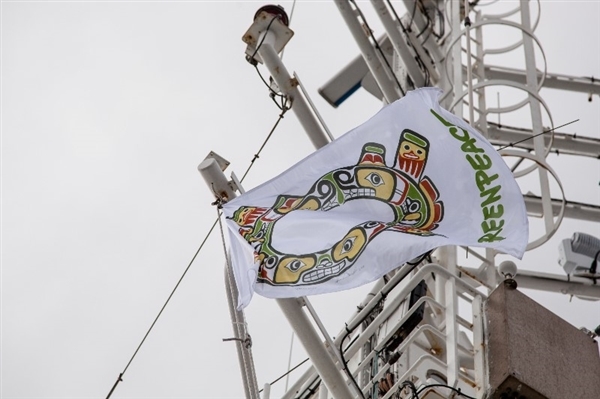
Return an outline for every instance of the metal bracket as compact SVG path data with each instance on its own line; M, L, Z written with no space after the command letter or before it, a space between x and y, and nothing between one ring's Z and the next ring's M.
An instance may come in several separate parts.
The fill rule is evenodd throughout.
M248 45L245 51L248 57L251 57L262 64L263 62L256 49L260 46L259 38L268 30L275 33L275 41L272 45L276 52L280 53L295 33L281 22L277 16L267 12L261 11L250 27L242 37L242 41Z

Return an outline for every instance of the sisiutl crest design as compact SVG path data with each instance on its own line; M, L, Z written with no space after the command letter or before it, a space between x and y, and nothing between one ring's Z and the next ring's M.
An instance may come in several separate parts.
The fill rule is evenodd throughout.
M282 285L293 286L317 284L337 276L350 269L375 237L385 231L424 236L431 236L443 217L443 204L439 199L439 194L434 184L424 173L429 151L429 142L425 137L406 128L400 136L393 167L385 165L385 146L371 142L364 144L357 164L332 170L317 180L304 196L280 194L271 208L246 206L239 207L231 217L239 226L239 232L254 249L256 258L260 261L258 282L277 286ZM383 202L390 207L394 216L392 221L367 221L353 227L331 247L311 253L291 254L280 252L272 244L275 224L291 212L302 210L327 212L357 198Z

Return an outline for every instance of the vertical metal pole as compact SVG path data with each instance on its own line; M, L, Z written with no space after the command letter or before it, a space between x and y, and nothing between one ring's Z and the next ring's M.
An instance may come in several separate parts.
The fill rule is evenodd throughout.
M454 98L458 98L462 94L463 90L462 54L461 45L461 40L456 40L451 52L452 54L453 88L454 92ZM452 37L453 41L459 36L461 35L460 2L459 0L451 0L451 11ZM462 101L458 101L453 111L458 117L463 118L463 106Z
M238 329L238 322L236 312L236 303L233 299L233 292L230 281L231 275L230 277L231 271L226 262L224 274L225 288L232 326L235 340L235 344L237 352L245 395L246 399L251 397L249 387L248 377L245 368L245 363L243 353L243 346L241 340L243 340Z
M279 305L292 328L305 349L314 366L328 389L336 399L346 399L354 397L351 393L335 364L313 326L296 299L276 299L277 304ZM307 104L304 98L300 95L297 82L292 78L273 47L275 35L272 31L266 31L258 42L263 42L257 51L281 91L290 97L293 102L292 108L317 149L328 143L326 134Z
M465 14L466 41L467 55L467 62L466 66L467 70L467 84L468 88L469 110L469 122L471 126L475 126L474 113L474 105L472 77L472 69L471 46L471 41L470 26L471 24L469 16L470 8L468 0L464 0Z
M290 343L290 349L288 359L287 373L285 383L285 391L289 390L288 389L289 377L289 373L291 368L291 364L293 349L294 336L294 332L292 332Z
M378 0L370 0L376 12L383 24L385 30L395 50L403 62L411 79L414 83L416 88L424 86L425 82L422 72L416 62L415 59L398 28L401 21L394 22L384 1Z
M326 387L325 384L321 383L319 387L319 399L328 399L328 392Z
M324 383L335 399L348 399L354 397L345 382L335 364L313 326L296 299L277 299L276 301L307 352L315 368L321 377ZM248 336L243 311L237 310L237 288L231 268L226 264L225 271L225 282L228 302L238 354L245 392L247 399L259 399L258 390L252 356L250 347L246 345L245 341ZM208 172L204 171L203 177L207 178L207 183L211 186ZM216 174L218 172L212 169L212 173Z
M333 141L335 139L329 130L324 121L310 97L296 72L294 72L293 77L296 81L298 83L298 87L303 96L312 110L315 116L321 125L329 140Z
M448 373L447 377L449 385L452 385L458 378L457 370L458 366L458 360L456 350L456 312L457 306L456 301L455 280L450 278L446 283L444 288L446 312L447 354ZM463 76L462 59L461 40L457 40L452 50L452 65L454 98L460 96L463 90ZM444 266L455 276L457 271L457 248L454 246L446 246L439 249L439 254ZM452 35L454 39L461 35L460 0L451 0L451 13ZM463 117L463 110L462 101L459 101L453 110L454 114L461 118Z
M281 399L293 399L296 393L306 381L312 380L316 375L314 367L310 366L303 374L282 397ZM366 307L378 294L385 285L385 280L380 278L363 300L358 306L358 313L352 316L348 323L350 325L360 311ZM334 347L337 347L341 341L341 337L337 337L334 341ZM324 393L322 394L327 396L327 390L323 383L320 387Z
M277 299L276 301L301 342L306 350L315 368L335 399L346 399L355 397L351 393L335 364L313 326L296 299ZM259 398L251 351L246 345L244 341L248 336L243 311L236 310L237 300L237 290L234 277L230 268L226 266L226 284L230 313L234 329L235 336L238 347L238 354L247 399ZM220 169L211 168L210 170L203 168L201 170L210 188L212 179L223 177ZM234 197L235 193L229 195ZM240 191L244 190L240 186Z
M246 323L243 311L237 310L237 288L232 271L227 262L225 269L225 285L232 324L238 355L246 398L251 399L259 399L258 389L258 385L255 372L251 348L246 346L245 340L247 339L248 335L246 328Z
M270 391L271 385L267 383L265 383L264 387L263 385L263 390L262 399L270 399Z
M442 65L445 57L440 47L436 41L432 40L428 40L421 44L420 41L412 31L412 27L407 25L408 33L408 37L413 47L419 54L423 60L427 60L428 57L420 47L426 49L436 65ZM409 19L408 21L415 24L419 32L422 32L423 30L428 28L428 23L420 11L418 5L417 0L403 0ZM430 77L434 82L441 78L441 88L446 92L450 87L444 72L438 73L436 69L426 65L430 73ZM405 23L408 23L404 17L403 16ZM439 2L445 4L444 0Z
M286 298L276 300L306 351L314 366L325 384L335 399L348 399L354 397L329 354L307 316L302 309L297 299Z
M439 263L443 266L454 275L456 275L457 267L457 246L444 246L438 248L435 252L435 256L439 259Z
M434 298L441 306L446 307L446 300L445 287L446 279L440 275L436 275L434 286ZM434 312L436 316L436 320L441 324L443 316L444 316L445 312L436 309ZM440 260L440 264L444 264Z
M473 336L474 358L474 365L476 389L477 389L476 398L482 399L486 390L485 361L485 356L483 330L484 328L483 322L482 305L482 301L480 296L475 296L472 303L473 325Z
M237 310L238 292L232 270L229 266L229 261L227 260L224 272L224 277L228 304L233 330L241 373L244 387L245 395L247 399L259 399L258 389L251 349L245 340L250 337L247 332L245 318L243 311ZM209 157L200 164L198 169L213 194L217 197L226 200L234 199L236 195L229 185L227 179L215 159Z
M538 167L541 191L542 206L546 232L552 231L554 222L550 195L549 182L547 171L544 168ZM534 91L537 87L537 74L533 40L531 36L523 32L523 45L525 54L526 68L526 78L527 86ZM540 102L529 93L529 100L532 122L532 131L535 133L543 131ZM521 20L524 30L531 31L531 19L529 5L529 0L520 0L521 12ZM533 137L534 152L539 159L543 161L544 147L544 137L540 136Z
M252 358L252 350L246 341L249 336L246 330L246 319L243 311L237 310L238 294L233 272L229 266L228 258L225 267L225 291L227 295L227 300L238 356L244 389L245 394L247 399L258 399L258 385L254 368L254 362ZM231 188L228 181L215 158L208 157L198 166L198 170L212 193L218 198L225 200L230 200L235 198L236 194Z
M485 81L485 67L484 60L483 37L482 27L480 26L475 29L476 45L476 55L477 61L476 63L478 82ZM488 138L489 136L488 132L487 117L488 115L486 101L485 89L480 89L478 92L478 105L480 112L477 127L484 137ZM475 19L476 23L482 20L482 13L478 9Z
M292 108L309 137L314 146L319 148L329 143L329 140L325 131L299 90L297 80L292 77L278 55L273 46L276 37L274 31L267 31L262 34L258 41L261 45L257 51L282 93L286 95L292 102Z
M484 268L486 274L482 277L489 287L491 287L488 291L488 295L491 290L496 287L499 281L499 275L496 268L495 261L496 251L490 248L486 248L486 255L485 257L488 262Z
M391 103L400 98L395 88L395 84L386 73L381 60L365 34L363 29L357 18L356 14L347 0L335 0L335 3L358 46L365 61L371 73L375 79L387 103Z
M447 384L450 386L455 387L458 380L458 365L457 342L458 333L457 316L458 308L457 304L456 285L455 278L450 278L446 281L445 288L446 304L445 308L446 320L446 351L447 373Z

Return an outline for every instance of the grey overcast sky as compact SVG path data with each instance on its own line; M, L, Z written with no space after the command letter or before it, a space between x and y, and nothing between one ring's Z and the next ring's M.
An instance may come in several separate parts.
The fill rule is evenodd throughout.
M211 149L231 161L231 169L241 176L279 114L253 68L244 60L242 37L262 1L167 2L3 1L1 5L2 91L2 398L102 398L108 393L217 215L212 199L196 168ZM232 335L223 284L223 251L218 231L213 234L115 392L113 398L241 398L243 393L234 345L221 340ZM361 90L335 111L318 96L317 89L359 53L332 1L299 1L292 22L295 35L285 50L287 68L297 71L335 137L373 116L382 104ZM600 77L600 1L543 1L538 35L545 50L549 72ZM247 311L259 383L271 382L286 370L291 331L274 302L256 296ZM256 186L314 151L292 113L286 116L244 183L247 188ZM556 125L580 118L580 122L561 131L600 138L600 98L543 89ZM548 158L561 177L569 200L600 204L600 161L553 154ZM525 292L576 326L592 329L600 323L600 304L551 293ZM578 230L600 237L599 225L567 219L550 243L526 254L519 268L562 274L556 260L558 242ZM350 291L311 298L331 334L335 336L369 286ZM376 32L382 32L367 2L360 2ZM487 43L499 43L508 38L500 30L483 39ZM523 192L538 190L534 178L520 181ZM306 357L296 343L293 353L293 364ZM281 382L272 389L275 396L284 390ZM497 61L516 66L511 58ZM540 225L533 222L532 239ZM395 2L399 12L405 12L401 2ZM292 2L281 1L289 12Z

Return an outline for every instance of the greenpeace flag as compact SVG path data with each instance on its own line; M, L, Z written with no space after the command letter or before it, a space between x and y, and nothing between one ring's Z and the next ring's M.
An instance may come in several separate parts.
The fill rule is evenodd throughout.
M439 246L456 245L487 247L521 258L528 240L528 224L523 198L510 170L490 143L464 121L440 107L437 100L439 89L425 88L410 92L402 99L385 107L365 123L309 156L280 175L224 205L224 214L229 233L231 262L239 292L239 308L247 306L254 292L269 298L296 297L345 290L373 281L419 255Z

